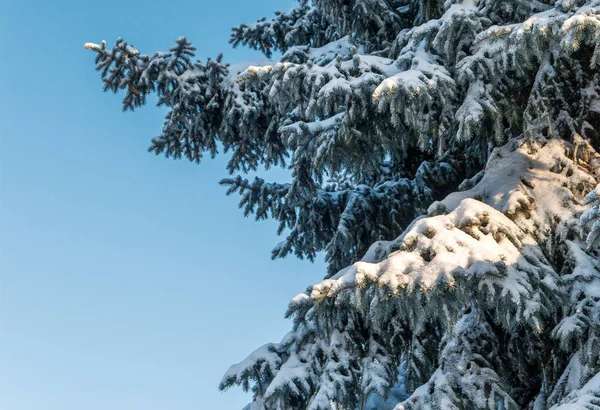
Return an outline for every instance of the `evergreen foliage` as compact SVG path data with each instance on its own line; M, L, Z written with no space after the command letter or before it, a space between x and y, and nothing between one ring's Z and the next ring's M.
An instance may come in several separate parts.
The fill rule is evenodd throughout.
M600 240L600 166L600 0L301 0L291 11L232 29L231 43L259 50L269 59L278 51L282 58L241 67L224 63L222 57L194 62L194 47L183 37L167 53L143 54L119 38L111 50L104 43L85 45L94 52L105 90L124 91L123 110L136 110L153 91L168 111L161 135L152 140L149 152L199 162L205 153L214 156L221 147L232 154L224 184L228 194L238 193L245 215L275 219L285 239L273 249L273 258L291 254L312 260L323 251L329 266L325 279L292 300L287 315L293 319L293 329L280 343L265 345L226 373L220 388L236 385L253 392L252 409L491 409L600 408L600 268L597 251ZM246 172L275 165L289 168L292 181L284 183L245 179Z

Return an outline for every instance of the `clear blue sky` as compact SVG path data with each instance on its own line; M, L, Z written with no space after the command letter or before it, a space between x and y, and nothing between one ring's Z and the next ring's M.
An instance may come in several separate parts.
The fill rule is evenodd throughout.
M238 390L222 393L216 388L227 367L264 343L278 340L292 325L282 318L289 300L323 275L325 265L292 259L270 261L270 249L277 241L274 223L245 219L237 208L237 197L226 197L218 182L226 174L223 157L200 164L168 160L145 152L151 137L159 134L164 112L150 105L135 113L121 113L119 96L103 93L91 52L84 50L84 42L113 42L119 35L146 54L168 49L181 34L196 44L198 57L216 56L222 50L228 62L259 58L258 53L231 49L228 43L230 27L292 6L292 1L210 1L196 0L80 1L2 0L0 8L0 410L142 410L239 409L250 399Z

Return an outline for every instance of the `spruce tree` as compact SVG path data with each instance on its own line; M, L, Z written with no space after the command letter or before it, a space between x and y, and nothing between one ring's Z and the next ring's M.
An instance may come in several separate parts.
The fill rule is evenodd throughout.
M205 153L215 157L220 147L231 155L224 184L228 194L239 193L244 215L275 219L284 238L272 251L273 257L295 256L312 260L322 251L329 265L323 280L292 299L286 315L292 319L292 330L279 342L261 347L227 371L219 388L239 386L253 394L252 410L297 409L323 410L340 409L600 409L600 188L600 46L600 0L300 0L293 10L232 29L231 43L257 49L270 59L276 51L282 58L243 67L224 63L222 56L204 61L193 60L195 48L183 37L168 51L146 56L120 38L110 50L105 43L85 45L94 52L105 90L123 93L123 110L136 110L153 91L168 111L161 134L152 140L149 151L199 163ZM245 179L249 171L278 165L291 171L291 183Z

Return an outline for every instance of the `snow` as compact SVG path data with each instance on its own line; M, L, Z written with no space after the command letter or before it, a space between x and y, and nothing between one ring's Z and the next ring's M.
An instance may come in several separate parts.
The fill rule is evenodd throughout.
M532 298L527 276L529 272L541 275L550 274L530 264L521 256L520 249L527 238L518 235L519 229L512 221L491 207L475 200L465 198L453 213L419 220L396 241L403 243L401 247L411 251L398 252L379 263L358 262L312 288L310 296L317 301L336 296L345 289L364 286L367 282L377 282L379 287L395 294L401 291L408 293L418 292L428 293L434 289L455 288L457 280L479 280L479 289L496 294L495 288L501 289L498 296L507 297L524 307L521 312L526 320L538 310L537 301ZM423 256L429 253L436 255L430 260ZM485 220L485 227L471 228L482 224Z
M98 52L100 52L104 49L106 48L106 41L104 40L102 40L101 45L99 45L95 43L88 42L84 44L84 48Z
M339 77L335 77L322 87L319 92L319 95L327 97L335 93L351 93L351 88L348 81L344 79Z
M255 78L260 79L265 77L273 70L273 66L269 65L259 66L250 65L242 72L238 75L237 80L238 82L242 82L246 80L251 78Z
M301 361L296 353L291 353L291 354L287 361L282 365L280 370L269 386L265 393L265 397L268 398L279 390L286 387L291 389L296 394L300 393L297 383L306 390L309 390L309 386L305 384L307 379L308 371L309 366Z
M284 133L290 133L292 132L300 134L302 132L302 128L305 127L310 133L314 133L320 131L329 129L337 126L343 117L345 113L340 113L326 119L312 122L297 122L290 125L284 126L279 129L280 132Z
M557 288L558 275L546 260L537 244L545 237L546 230L539 228L556 224L558 220L567 220L583 210L583 205L577 205L577 197L581 198L584 192L577 192L578 188L593 183L593 179L565 156L567 149L563 141L553 140L541 146L517 140L495 150L479 183L468 191L454 193L429 208L430 217L418 219L395 241L376 243L362 260L342 270L332 277L313 286L308 294L316 302L338 297L349 289L362 289L370 283L376 283L383 293L397 295L402 292L406 297L416 293L451 292L473 281L477 283L477 292L484 293L476 298L486 300L493 304L495 298L507 300L514 306L515 320L529 320L538 327L535 317L541 306L539 292L554 292ZM533 289L531 283L534 277L548 290ZM560 172L551 172L557 162L566 164ZM378 262L382 253L388 256Z
M102 49L100 45L93 43L89 42L84 44L84 48L89 49L87 50L101 51Z
M242 375L252 369L254 366L259 365L262 367L269 366L273 371L279 367L281 360L275 351L275 344L269 343L260 347L253 352L240 362L231 366L227 371L223 377L223 383L230 379L233 379L240 384Z
M566 282L577 279L579 280L573 288L572 295L572 302L576 302L579 294L583 292L593 298L600 298L600 275L598 263L589 255L583 251L579 245L572 241L566 241L570 254L570 258L573 258L574 266L572 273L563 275L561 279Z
M228 75L228 80L231 82L237 80L238 76L245 71L251 67L257 67L270 66L274 64L273 60L263 59L257 59L259 60L246 61L230 64L228 67L229 72Z
M377 241L372 244L367 252L360 261L370 263L377 263L381 261L386 251L386 249L389 245L390 241Z
M365 55L360 55L360 61L361 67L373 69L373 68L383 73L384 76L389 77L399 72L399 70L393 60L386 58L377 56Z
M378 101L384 99L389 99L398 92L404 92L410 95L416 95L430 88L434 89L438 87L440 81L454 83L447 70L442 66L434 63L432 56L424 50L424 43L422 43L412 57L412 64L411 69L396 74L384 80L375 90L373 94L373 98Z
M363 87L378 84L387 76L392 76L400 72L394 60L382 57L356 54L353 55L346 37L320 48L308 49L308 53L310 57L326 56L315 60L314 64L308 66L286 62L274 64L266 59L263 66L258 62L240 64L230 67L229 79L236 78L238 83L251 79L261 80L270 77L274 84L287 84L295 81L305 73L308 78L303 79L303 83L310 83L314 84L311 88L311 101L331 101L337 98L345 100L347 95L360 94ZM326 118L317 118L313 121L300 121L282 126L279 131L283 133L293 133L301 135L305 129L310 133L314 133L331 129L343 119L345 112L338 112ZM245 102L239 87L234 84L232 88L237 106L245 107ZM272 87L270 98L279 98L280 85ZM298 113L305 117L314 115L306 115L307 108ZM358 70L358 76L348 75L353 70ZM342 60L338 61L337 56L342 56Z
M457 139L464 141L470 140L473 137L474 129L479 130L479 125L483 122L486 112L496 113L497 109L484 87L483 82L479 81L473 81L470 85L466 95L462 104L455 114L455 118L459 123L459 128L457 134Z
M551 407L551 410L587 410L597 408L597 406L600 401L600 373L598 373L581 388L570 394L563 400L561 404Z
M464 198L478 198L516 221L521 229L539 239L545 238L545 232L539 228L543 226L552 226L555 218L565 220L584 210L581 200L595 182L585 169L579 167L565 156L566 148L561 140L551 140L541 149L535 152L536 148L532 146L531 151L523 139L495 149L489 160L483 177L477 186L467 191L453 193L443 200L435 203L430 207L429 212L433 212L439 207L448 210L455 209ZM561 172L550 172L550 170L565 164ZM573 176L566 176L573 171Z
M326 61L328 62L333 60L339 55L347 55L351 53L350 48L351 50L352 45L350 44L348 36L345 36L336 41L328 43L322 47L316 48L310 48L308 52L309 58L316 64L321 64Z

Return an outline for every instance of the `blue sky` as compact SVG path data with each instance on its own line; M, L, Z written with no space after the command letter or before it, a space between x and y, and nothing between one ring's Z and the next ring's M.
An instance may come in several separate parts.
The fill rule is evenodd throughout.
M216 56L221 50L229 62L259 58L257 53L242 49L232 50L228 43L230 27L292 6L292 1L115 1L38 1L3 0L0 6L0 228L0 409L13 410L144 410L239 409L250 399L238 390L222 393L216 388L227 367L264 343L277 340L292 326L283 316L288 300L324 275L324 264L290 259L270 261L270 249L278 241L275 223L245 219L237 208L237 197L226 197L218 182L226 174L223 156L200 165L164 159L145 152L151 137L159 134L164 112L150 105L134 113L121 113L120 97L102 92L100 76L94 71L93 54L82 47L86 41L112 43L119 35L146 54L168 49L178 36L185 35L198 47L197 57Z

